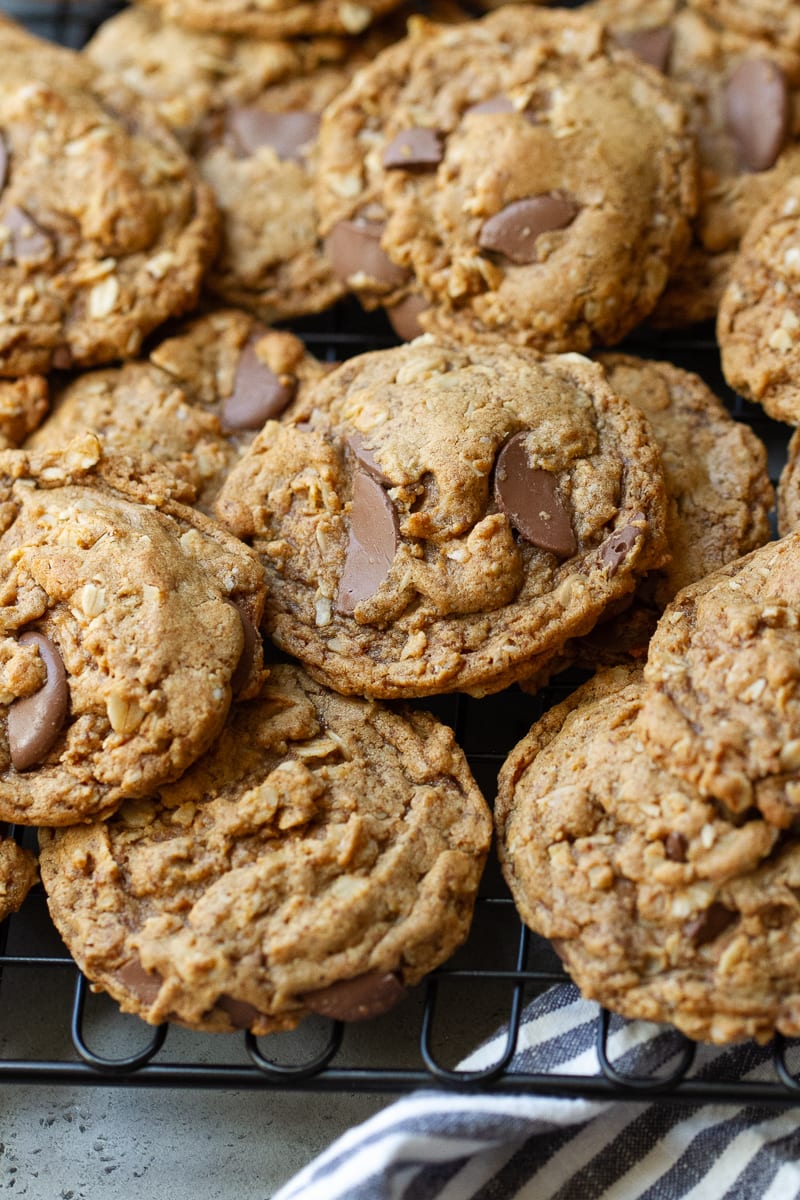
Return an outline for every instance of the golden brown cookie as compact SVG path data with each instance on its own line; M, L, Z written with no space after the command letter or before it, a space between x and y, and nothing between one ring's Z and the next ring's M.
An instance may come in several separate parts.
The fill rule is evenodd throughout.
M137 360L118 367L92 371L53 389L53 413L27 442L27 448L56 450L87 430L97 435L106 451L131 455L144 463L155 457L195 491L194 504L209 514L227 473L264 423L291 406L306 385L324 375L325 368L304 347L300 339L287 331L268 330L247 314L233 310L220 310L195 318L152 349L146 360Z
M4 603L0 644L0 819L27 824L66 825L113 811L124 798L149 794L153 788L180 775L208 746L222 726L235 691L246 696L260 685L262 652L257 630L264 604L264 574L253 554L204 516L170 498L180 489L168 471L144 468L131 459L102 455L98 438L88 434L59 452L0 452L0 561Z
M778 534L782 537L800 528L800 434L796 429L788 442L787 458L780 475L777 492L777 522Z
M213 1032L247 1027L256 1035L293 1027L311 1011L346 1021L376 1015L401 1000L407 989L451 954L466 937L491 832L491 817L450 729L423 712L404 712L327 692L295 667L277 666L258 699L237 706L214 748L178 781L144 800L127 803L108 821L41 836L42 873L52 917L83 972L121 1004L154 1024L169 1020Z
M639 672L618 668L597 677L543 717L511 753L501 771L495 812L502 869L523 919L539 934L551 938L571 975L586 996L627 1017L672 1023L692 1038L721 1044L750 1037L766 1042L776 1030L793 1037L800 1033L800 928L797 889L800 882L800 842L759 817L731 820L724 808L654 763L642 749L636 724L646 690Z
M216 250L217 216L211 192L165 126L143 102L111 76L99 74L86 59L66 49L40 41L4 18L0 24L0 53L4 65L0 87L0 374L17 376L75 364L92 364L136 355L144 336L161 322L195 304L203 273Z
M398 7L403 0L142 0L161 13L166 20L190 29L260 38L282 38L330 33L352 35L363 33L377 17Z
M611 391L600 368L575 354L547 359L521 347L461 347L426 336L407 345L352 358L305 393L304 406L290 422L267 424L229 476L216 505L221 520L258 550L271 582L264 626L280 647L301 659L316 678L345 693L398 697L461 690L482 694L499 690L552 657L568 637L588 631L609 604L632 590L639 575L663 562L665 503L658 453L643 416Z
M725 377L731 386L747 398L760 404L771 417L793 424L800 424L800 388L798 384L798 364L797 333L800 328L800 181L791 180L757 213L742 242L740 252L733 263L729 283L722 300L717 323L717 334Z
M796 583L800 560L800 534L795 533L761 548L682 591L664 613L650 645L645 674L649 686L637 724L638 734L648 753L660 765L741 816L757 808L772 823L782 828L795 821L800 804L800 623Z
M737 246L754 214L781 185L800 171L800 56L793 51L717 25L679 0L596 0L588 8L605 25L609 37L663 72L684 104L697 142L700 165L700 201L690 250L676 268L650 319L657 325L669 328L715 318Z
M614 49L601 26L582 14L509 6L478 20L449 29L419 20L404 41L385 51L325 110L319 141L318 207L335 268L368 306L380 302L392 309L420 290L430 306L417 317L426 330L467 340L509 340L548 350L587 349L591 344L616 342L651 310L687 244L696 202L695 149L683 109L669 85L630 54Z
M33 854L21 846L12 837L0 837L0 921L20 909L28 893L38 878L37 862Z
M800 50L800 9L794 0L688 0L691 5L714 20L753 38L769 40L781 45Z

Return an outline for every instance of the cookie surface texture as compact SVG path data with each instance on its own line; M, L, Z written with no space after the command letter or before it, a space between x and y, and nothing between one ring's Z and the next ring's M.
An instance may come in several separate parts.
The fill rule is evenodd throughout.
M133 356L145 335L162 321L193 306L198 296L202 275L216 250L217 215L211 192L166 127L136 95L73 52L36 39L8 21L0 23L0 51L5 65L0 90L0 151L3 187L0 196L0 309L0 375L20 375L78 364L92 364Z
M465 689L479 694L498 690L525 674L531 659L550 656L570 635L587 631L610 602L633 589L637 575L663 561L665 499L657 450L642 415L612 393L599 367L574 354L544 361L524 348L463 348L425 336L405 346L352 358L308 391L295 421L265 426L228 478L216 505L220 519L257 550L268 571L270 596L264 625L280 647L299 657L313 674L341 692L391 698Z
M682 591L664 613L650 645L645 675L650 686L638 721L639 735L649 754L664 767L727 806L732 813L741 814L755 807L777 826L787 827L796 816L800 799L797 772L800 762L800 616L797 605L796 576L800 554L800 534L793 533L756 551Z
M28 893L38 878L37 862L33 854L18 844L13 838L3 836L0 840L0 921L20 909Z
M167 21L192 29L213 32L232 33L261 38L278 38L330 33L356 35L368 28L375 18L398 7L403 0L302 0L298 3L293 0L144 0L157 9Z
M148 481L129 460L103 459L98 440L88 434L59 453L6 451L0 456L3 526L0 548L4 597L0 682L0 817L25 824L64 825L112 811L126 797L146 794L161 782L175 778L208 747L224 722L236 684L246 693L261 683L261 647L256 635L264 600L263 572L253 554L205 517L170 498L171 475L154 473Z
M267 329L245 313L226 310L198 317L152 348L147 359L89 372L61 387L53 386L52 413L26 444L26 448L55 450L89 430L97 435L106 451L131 455L141 462L155 457L195 491L194 504L208 514L228 472L265 421L278 416L295 401L309 382L322 376L323 368L292 333Z
M259 698L238 706L212 751L180 780L151 799L128 803L107 822L42 836L43 874L53 919L83 971L129 1010L156 1024L166 1019L215 1032L247 1027L257 1034L292 1028L311 1011L345 1019L378 1014L451 953L466 937L491 831L491 817L450 730L425 713L401 713L373 703L335 696L293 667L276 666Z
M673 1023L691 1038L719 1044L751 1037L765 1043L776 1030L795 1037L798 1031L798 970L800 955L795 888L800 868L800 846L795 835L783 834L759 817L733 822L723 808L652 762L637 739L637 718L646 688L638 671L619 668L599 676L547 714L513 750L501 772L496 817L502 868L523 919L537 932L552 940L582 993L625 1017Z
M686 245L696 198L695 150L683 110L666 83L634 57L611 49L600 25L581 15L515 6L451 29L417 21L409 39L383 52L326 110L320 136L319 206L323 229L351 286L364 301L393 307L418 287L431 306L418 318L424 328L447 336L510 340L550 351L577 350L618 340L651 310Z

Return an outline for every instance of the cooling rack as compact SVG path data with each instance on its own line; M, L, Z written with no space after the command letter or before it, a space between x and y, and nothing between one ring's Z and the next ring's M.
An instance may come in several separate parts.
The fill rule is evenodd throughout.
M626 1055L625 1068L613 1060L613 1030L624 1023L597 1007L596 1043L599 1068L594 1075L510 1069L525 1003L550 986L569 982L552 946L523 927L492 856L477 901L472 933L460 952L418 986L398 1009L372 1022L347 1026L312 1016L294 1033L258 1039L249 1034L199 1035L169 1025L154 1029L133 1017L122 1016L109 998L93 995L50 922L42 888L34 888L20 911L0 925L0 1083L23 1083L221 1089L287 1089L329 1092L397 1093L428 1086L625 1100L651 1099L661 1103L737 1102L780 1106L800 1103L797 1047L779 1038L771 1045L771 1076L758 1082L709 1080L693 1069L695 1045L675 1032L670 1074L638 1074ZM493 801L498 770L508 752L547 708L563 699L585 676L568 671L534 697L514 688L480 700L458 695L429 699L423 705L452 726L488 802ZM733 415L751 425L768 447L771 476L776 480L785 459L788 430L728 391L722 378L712 330L704 328L685 335L656 336L638 333L622 347L646 357L664 358L697 373L726 401ZM367 316L351 301L318 318L308 318L291 326L318 356L331 362L396 342L382 313ZM40 35L77 48L118 5L104 0L76 0L54 4L41 0L4 0L0 7ZM493 1063L479 1072L457 1067L458 1061L499 1028L508 1029ZM9 827L24 845L35 846L35 831Z

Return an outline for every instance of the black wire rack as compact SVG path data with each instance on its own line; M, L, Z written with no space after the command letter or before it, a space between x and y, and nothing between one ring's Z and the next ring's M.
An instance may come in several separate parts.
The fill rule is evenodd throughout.
M718 1101L781 1106L800 1104L800 1048L776 1037L768 1053L769 1071L760 1080L712 1080L695 1068L695 1044L673 1031L669 1073L636 1073L636 1065L614 1063L612 1031L625 1023L596 1007L597 1071L587 1075L512 1068L524 1006L538 993L569 980L550 944L523 927L495 861L491 856L478 899L470 938L451 960L426 979L398 1009L372 1022L346 1026L311 1016L296 1032L258 1039L249 1034L202 1035L171 1026L153 1028L135 1018L121 1015L112 1000L92 993L49 920L43 889L37 884L19 912L0 924L0 1083L23 1083L223 1089L289 1089L328 1092L398 1093L432 1085L450 1089L678 1103ZM537 717L568 694L584 677L571 671L533 697L515 687L481 701L460 695L433 698L423 705L451 726L489 803L493 800L499 766ZM646 357L665 358L699 374L727 403L733 415L751 425L768 447L773 480L784 463L789 431L728 391L722 378L712 329L657 337L639 332L623 347ZM366 316L354 303L344 303L323 317L294 322L292 327L321 359L340 360L396 341L383 315ZM118 5L108 0L76 0L53 4L43 0L11 1L1 7L40 35L77 48ZM457 1065L475 1046L502 1029L493 1062L478 1070ZM8 830L24 844L35 848L35 831L11 826Z

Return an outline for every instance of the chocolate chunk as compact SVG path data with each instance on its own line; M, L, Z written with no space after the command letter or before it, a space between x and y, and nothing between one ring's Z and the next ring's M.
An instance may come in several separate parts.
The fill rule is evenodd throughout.
M383 223L360 220L344 220L337 223L325 239L325 248L335 275L346 284L352 276L362 275L389 289L402 285L408 277L408 271L394 264L379 245L384 228Z
M231 688L234 696L248 683L260 642L260 635L248 613L243 606L229 600L228 602L236 611L240 618L243 635L243 647L237 665L231 678Z
M2 223L9 232L12 252L15 261L22 264L37 264L49 260L53 253L53 243L49 234L22 208L14 205L2 219Z
M315 141L318 134L320 119L318 114L302 110L282 112L268 112L256 107L241 107L229 111L226 117L226 131L239 154L246 157L255 153L261 147L270 146L281 160L302 160L309 146Z
M786 78L778 65L770 60L753 58L742 61L729 80L725 95L725 117L727 126L736 143L741 164L746 170L757 172L771 168L781 153L789 132L790 98Z
M569 513L558 492L557 477L548 471L531 467L526 447L528 434L524 431L511 437L500 450L495 467L494 494L497 505L508 517L512 525L526 541L567 559L577 551L577 543L572 527Z
M157 998L163 982L161 975L157 971L147 972L138 957L130 960L114 972L116 979L139 999L144 1005L151 1005Z
M12 764L16 770L22 771L41 762L56 741L66 718L69 698L69 693L64 666L59 653L52 641L41 633L30 631L19 636L19 644L35 644L46 669L46 679L44 685L32 695L15 700L8 709L7 734Z
M235 374L232 393L222 401L221 418L224 428L239 430L259 430L267 420L278 416L294 397L297 381L285 383L257 356L256 345L265 332L261 330L253 334L243 348Z
M4 136L0 132L0 192L4 189L7 180L9 160L8 147Z
M600 561L606 568L610 577L614 576L642 534L642 529L634 524L629 524L614 532L601 546L599 555ZM633 520L637 522L645 520L644 513L636 513Z
M475 104L466 109L464 115L481 114L510 113L515 111L515 107L512 102L507 96L501 94L496 96Z
M54 369L61 370L67 370L71 368L73 364L72 356L70 348L66 345L62 345L55 349L52 356L52 365Z
M714 940L737 918L737 914L719 902L714 902L694 919L686 923L683 928L684 935L697 947Z
M340 981L320 990L304 994L301 998L306 1007L316 1013L339 1021L353 1021L367 1019L381 1015L397 1005L408 993L395 973L367 973L353 979Z
M428 309L429 305L427 300L418 293L410 293L406 298L385 311L390 323L396 334L405 341L410 341L424 333L423 329L418 320L420 314Z
M673 43L673 32L669 26L659 26L650 28L619 32L614 35L614 42L622 48L630 51L642 61L665 73Z
M348 439L348 443L354 455L362 467L378 482L385 486L393 486L393 481L385 475L374 458L372 450L368 448L362 435L355 433Z
M664 843L665 855L669 860L677 862L685 862L687 857L688 843L684 835L676 831L672 831L666 838Z
M443 159L443 144L441 134L434 130L422 127L416 127L400 132L384 150L382 161L384 168L391 169L427 170L437 166Z
M512 202L485 222L480 232L479 243L480 248L501 254L515 264L528 264L536 261L536 241L542 233L567 227L574 220L579 210L574 201L561 193L553 192Z
M265 1015L258 1009L248 1002L236 999L226 994L218 996L216 1006L227 1014L234 1027L238 1029L249 1029L258 1018Z
M344 567L340 580L336 603L336 611L349 616L360 602L373 596L386 577L399 547L399 533L397 517L393 504L381 485L365 471L359 470L354 474L349 539Z

